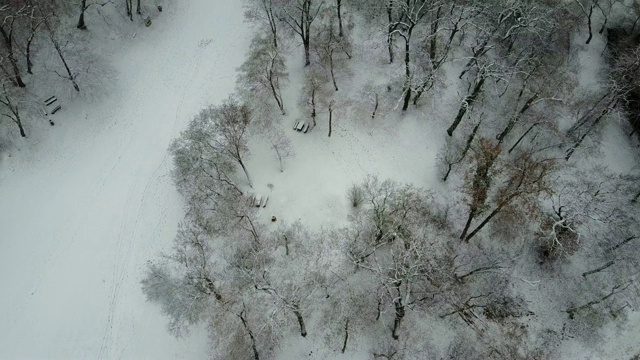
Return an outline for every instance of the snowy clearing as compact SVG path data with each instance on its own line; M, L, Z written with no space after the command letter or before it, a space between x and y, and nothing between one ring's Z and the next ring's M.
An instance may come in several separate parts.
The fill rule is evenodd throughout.
M0 358L112 359L121 358L203 358L207 350L206 332L196 332L187 342L175 339L166 332L166 321L155 306L148 304L140 289L139 282L147 260L166 248L174 237L178 223L183 217L182 203L169 176L171 165L166 148L193 114L206 103L223 99L232 91L235 83L235 69L242 60L247 43L240 2L199 0L171 4L149 29L139 28L133 40L123 40L124 46L110 56L117 71L113 94L90 103L68 102L55 117L57 125L47 130L43 140L21 144L22 151L14 153L0 164L0 283L4 292L0 302Z

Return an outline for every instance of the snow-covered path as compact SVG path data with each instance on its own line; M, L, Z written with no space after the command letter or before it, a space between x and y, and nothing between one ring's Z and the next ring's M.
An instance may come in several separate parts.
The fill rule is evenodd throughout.
M0 176L0 351L0 358L119 359L203 358L207 350L204 330L183 341L177 341L166 332L165 321L158 308L146 302L139 283L147 261L169 247L182 213L180 198L174 189L169 173L171 166L166 147L205 102L222 100L233 91L236 67L240 65L247 47L249 30L243 26L241 1L191 0L168 5L149 30L142 28L127 47L112 56L117 71L115 94L89 105L67 104L44 141L38 144L26 163L12 160Z

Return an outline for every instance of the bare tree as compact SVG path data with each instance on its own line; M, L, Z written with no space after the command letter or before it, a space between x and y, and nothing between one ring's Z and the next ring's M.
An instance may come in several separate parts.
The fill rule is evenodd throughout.
M207 118L214 130L213 136L209 141L210 146L222 154L226 155L240 166L245 174L250 187L253 186L247 169L243 160L248 151L246 134L247 128L251 120L251 114L249 108L244 104L239 103L235 98L231 97L217 107L211 107L207 108L201 112L200 116Z
M275 6L272 0L251 0L245 12L245 17L250 20L259 22L270 32L272 44L274 48L278 48L279 39L278 27L277 2Z
M534 210L538 196L545 193L550 194L552 190L549 185L549 177L552 173L554 169L554 163L553 159L538 159L528 153L523 153L512 160L499 166L503 168L497 170L497 174L505 174L505 180L499 182L502 186L493 189L494 194L490 207L490 211L484 218L470 233L464 232L463 240L468 242L471 239L481 230L498 214L508 208L512 215L517 215L518 205L530 211ZM487 182L482 182L476 183L475 181L470 184L473 187L477 185L477 189L471 187L470 191L475 192L481 190L480 195L485 193L484 187ZM493 181L490 185L498 182Z
M463 144L460 139L453 137L447 138L446 142L438 156L443 166L441 170L442 176L442 181L446 182L454 166L462 162L465 158L469 151L477 133L481 123L482 123L482 117L474 127Z
M283 115L285 114L284 101L281 92L281 83L289 77L286 71L284 61L279 49L260 36L253 38L251 49L245 61L240 68L240 74L238 78L238 82L241 88L240 91L248 98L253 98L257 95L264 98L268 96L273 98Z
M312 24L323 7L324 3L324 0L285 0L281 6L281 14L280 19L295 33L299 36L302 41L304 50L305 66L311 65L310 55Z
M404 99L402 110L407 111L411 98L411 38L416 25L423 19L430 9L427 5L430 5L430 1L422 0L407 0L406 2L402 1L398 1L397 7L400 14L400 20L394 24L389 24L393 30L388 34L391 39L395 34L403 38L405 46L404 54L405 72L405 80L403 89Z
M6 118L17 125L19 129L21 137L26 137L26 133L23 126L21 117L20 112L20 107L18 103L14 98L14 94L11 93L7 88L6 84L3 81L2 86L2 93L0 96L0 104L2 107L0 110L2 117Z
M27 5L23 5L15 8L10 5L0 5L0 16L3 20L0 26L0 35L2 38L2 43L6 57L1 55L0 60L8 60L11 71L10 79L14 84L15 86L22 87L26 86L22 79L21 73L16 55L16 49L15 32L20 18L24 16L27 9Z
M487 199L493 173L492 169L499 155L500 151L499 146L491 144L489 141L483 139L479 141L479 146L474 157L476 167L473 175L468 177L466 186L469 196L469 212L465 226L460 237L461 240L466 240L467 233L475 217L483 208Z
M272 126L267 130L266 135L268 140L274 150L277 159L279 164L279 168L282 173L284 170L284 161L294 155L293 148L291 142L287 136L281 128Z

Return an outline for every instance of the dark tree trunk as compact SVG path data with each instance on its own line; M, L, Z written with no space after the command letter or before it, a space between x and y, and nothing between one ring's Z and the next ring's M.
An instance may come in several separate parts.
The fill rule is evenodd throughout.
M263 3L264 9L266 14L269 21L269 25L272 36L273 44L275 48L278 48L277 30L277 26L276 19L273 13L273 7L271 1L272 0L264 0ZM267 5L266 1L269 1L269 4Z
M305 55L305 66L310 65L310 31L311 23L313 19L311 16L311 0L304 0L303 5L301 24L302 33L301 33Z
M137 6L136 13L140 15L141 13L141 0L137 0Z
M72 82L73 86L76 91L80 92L80 89L76 81L75 77L72 73L70 69L62 52L62 50L58 42L52 38L51 39L56 50L66 70L68 75L68 79Z
M447 170L444 176L443 177L443 181L446 182L450 173L452 170L453 165L454 164L450 163L448 164L447 165Z
M254 356L254 360L259 360L259 354L257 350L256 341L254 336L253 333L248 325L245 315L245 311L242 311L239 316L243 324L243 326L250 337L252 349Z
M338 34L341 38L343 35L343 26L341 14L341 0L336 0L337 10L338 21L339 27L339 34Z
M282 114L285 115L285 112L282 98L280 94L279 93L279 86L276 86L274 77L275 77L273 69L274 69L275 65L276 58L274 57L271 61L271 66L269 70L269 74L268 74L270 86L272 91L272 93Z
M584 140L597 126L602 119L609 113L611 109L615 108L617 100L615 100L612 106L604 109L599 116L595 119L591 125L583 135L579 137L579 138L569 150L568 148L565 158L566 161L568 161L575 151L581 144Z
M84 30L86 29L86 25L84 19L85 10L87 9L86 2L86 0L82 0L81 5L81 13L76 27L79 29Z
M470 106L475 102L482 89L485 79L483 75L475 86L471 95L467 96L464 101L459 110L457 115L452 124L447 130L447 135L451 136L460 123L463 117L467 111Z
M398 298L394 300L395 314L394 323L392 333L392 338L398 341L399 337L399 336L397 332L402 320L405 315L405 309L401 299L399 295Z
M27 42L26 49L26 55L27 71L29 74L33 74L32 70L33 64L31 60L31 50L30 52L32 42L34 38L33 34L28 40Z
M508 197L505 201L500 204L481 222L472 232L468 234L464 240L467 242L469 242L471 238L472 238L496 215L514 198L517 196L513 193L512 195Z
M448 164L448 168L446 173L444 177L443 176L443 181L446 182L450 173L452 169L453 165L457 164L464 160L465 157L471 147L473 141L476 135L480 125L482 122L482 118L476 125L467 139L465 146L461 155L460 154L460 158L455 161Z
M623 284L617 285L613 287L610 293L598 299L589 302L583 305L571 308L566 310L567 314L568 314L570 319L574 318L576 312L578 312L583 309L587 308L600 303L606 300L612 296L616 294L625 290L632 284L632 282L628 282Z
M312 111L311 115L314 128L317 124L316 123L316 112L315 93L315 86L314 84L312 90L311 95Z
M393 45L394 45L393 41L393 37L392 34L395 29L395 27L391 25L393 21L393 4L391 0L389 0L386 7L387 11L388 19L388 33L387 38L389 57L389 62L393 64L394 58Z
M511 153L519 144L528 134L534 127L538 125L538 123L534 123L534 124L529 127L529 128L516 142L508 151L508 153Z
M243 170L243 171L245 174L248 181L249 186L252 188L253 188L252 182L250 176L246 167L239 155L238 158L238 162Z
M410 42L412 30L413 27L410 27L405 38L405 60L404 58L405 66L405 94L404 103L401 111L406 111L409 105L411 97L411 83L410 60Z
M468 231L470 227L471 223L474 218L477 211L477 207L474 206L470 208L470 210L469 215L462 233L459 238L462 240L468 241L469 240L465 239Z
M334 70L333 54L333 50L332 49L329 53L329 57L330 71L331 76L335 91L339 91L335 77Z
M331 137L332 131L332 108L333 107L329 106L329 128L328 137Z
M18 125L21 137L26 137L26 134L21 122L21 121L18 120L17 122L17 126Z
M583 273L582 276L585 277L602 271L615 264L615 261L610 261L608 263L597 268Z
M506 136L510 133L515 125L520 119L521 116L529 109L532 104L537 98L538 94L536 93L531 97L527 100L519 112L511 118L505 128L500 134L495 137L500 145Z
M592 17L594 5L592 4L591 4L588 16L587 15L588 25L588 33L589 33L588 37L586 41L586 44L589 44L591 41L593 36L592 31Z
M345 334L343 344L341 351L341 353L344 353L346 350L348 340L349 336L349 319L346 320L344 331L345 329Z
M300 327L300 332L302 337L306 337L307 333L305 325L304 320L297 304L293 304L293 311L296 317Z
M375 93L375 104L373 112L371 117L373 118L371 119L375 118L377 110L378 110L379 102L379 98L377 93Z
M436 17L434 21L432 22L431 27L431 35L429 53L430 58L432 62L436 62L435 61L437 54L437 35L441 10L442 5L440 5L437 10L436 13Z
M288 239L286 235L283 235L283 237L285 241L285 255L289 256L289 244Z

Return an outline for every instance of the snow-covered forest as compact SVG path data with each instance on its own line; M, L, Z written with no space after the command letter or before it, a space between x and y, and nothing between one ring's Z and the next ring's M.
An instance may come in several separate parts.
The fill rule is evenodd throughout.
M77 5L15 1L3 6L3 82L0 162L0 230L4 279L19 294L0 304L10 320L1 333L13 333L14 344L0 342L0 356L58 356L114 358L150 357L149 347L162 342L154 357L235 359L640 359L640 48L640 0L245 0L234 2L195 0L188 3L81 2ZM28 300L43 287L62 302L64 292L82 293L92 288L97 318L86 305L72 324L90 334L80 349L70 344L29 352L27 333L48 299ZM37 205L62 213L43 225L24 225ZM57 198L29 177L53 173L54 185L68 182ZM64 150L84 152L50 162L51 139L62 142ZM45 102L55 89L66 105L57 119ZM52 230L56 240L32 253L19 240L44 241ZM98 249L111 260L77 262ZM66 285L64 274L83 272L82 281ZM58 121L77 120L72 129L59 130ZM69 304L47 323L73 312ZM101 185L80 185L88 178L100 179ZM78 239L97 238L80 247ZM84 266L80 271L60 259ZM93 328L82 322L96 318ZM74 164L88 164L74 173Z

